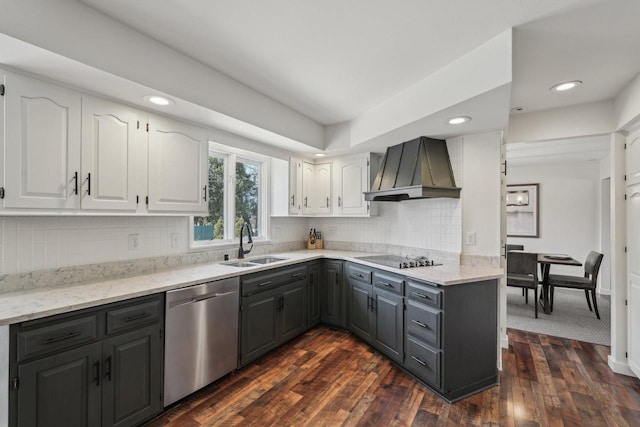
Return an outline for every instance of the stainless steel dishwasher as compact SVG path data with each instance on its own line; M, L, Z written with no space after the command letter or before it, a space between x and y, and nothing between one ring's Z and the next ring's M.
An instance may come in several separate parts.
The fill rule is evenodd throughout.
M166 318L164 392L164 406L168 405L194 392L237 368L238 352L239 279L232 278L189 287L166 292Z

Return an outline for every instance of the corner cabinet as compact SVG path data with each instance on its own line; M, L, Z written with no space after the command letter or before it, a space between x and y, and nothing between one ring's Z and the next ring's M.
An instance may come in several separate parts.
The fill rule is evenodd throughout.
M145 112L28 77L0 70L0 75L4 81L5 91L0 108L4 131L0 144L0 152L4 152L4 157L0 159L0 209L0 214L35 214L52 212L61 213L80 211L87 213L160 213L203 214L207 212L207 139L205 131L183 123L151 115Z
M302 170L302 186L303 190L302 211L304 215L327 215L331 213L331 202L332 166L331 162L314 163L303 161Z
M309 216L356 216L365 217L377 214L376 205L365 200L363 193L369 190L378 168L379 156L374 153L365 153L319 161L315 160L302 160L294 158L289 158L289 197L287 211L290 216L304 215ZM277 211L284 212L279 203Z
M335 260L324 260L324 277L322 281L321 294L321 322L335 326L346 327L345 303L346 299L343 276L343 262Z
M148 208L149 212L160 211L206 214L208 210L208 182L207 175L208 149L207 138L205 132L197 128L173 120L162 118L155 118L149 122L149 194Z
M69 426L135 426L162 412L163 345L162 334L164 307L161 295L135 300L29 322L11 326L10 365L12 384L10 391L10 426L60 425Z

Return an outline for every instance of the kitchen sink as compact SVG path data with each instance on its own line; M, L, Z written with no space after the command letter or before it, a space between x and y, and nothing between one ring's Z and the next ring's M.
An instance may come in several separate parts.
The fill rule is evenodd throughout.
M288 258L270 257L264 257L260 258L252 259L248 262L262 264L267 264L280 261L286 260Z
M251 259L243 261L234 261L222 263L223 265L242 268L243 267L252 267L276 262L285 260L288 258L273 257L267 256L265 257Z
M232 261L234 262L230 262L222 263L222 265L223 265L242 268L243 267L252 267L257 266L262 264L251 262L246 261L242 262L238 261Z

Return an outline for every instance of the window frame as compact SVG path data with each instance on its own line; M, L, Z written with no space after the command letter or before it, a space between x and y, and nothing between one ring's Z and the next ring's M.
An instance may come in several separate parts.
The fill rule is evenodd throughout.
M235 232L236 167L236 162L258 165L260 170L258 177L258 224L262 224L261 235L253 237L254 245L270 244L270 220L269 210L270 206L269 181L269 173L270 161L269 157L245 150L209 141L208 146L208 157L224 158L224 198L223 216L225 235L224 239L201 241L194 241L194 217L199 215L189 216L189 249L194 251L203 250L235 248L239 243L239 239L234 236Z

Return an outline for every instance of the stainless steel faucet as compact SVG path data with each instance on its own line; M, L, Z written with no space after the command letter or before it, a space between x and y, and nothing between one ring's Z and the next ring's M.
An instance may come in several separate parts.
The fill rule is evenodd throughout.
M240 229L239 240L239 244L238 259L243 259L245 254L250 253L253 247L252 230L249 222L244 221ZM247 231L247 235L248 239L246 242L252 244L249 250L244 251L243 246L243 232L246 227Z

